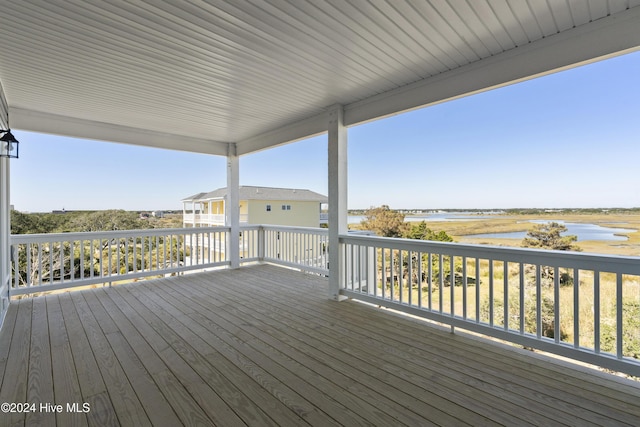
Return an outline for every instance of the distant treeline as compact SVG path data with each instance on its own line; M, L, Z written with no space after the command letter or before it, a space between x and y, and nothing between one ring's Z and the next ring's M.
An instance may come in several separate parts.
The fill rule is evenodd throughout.
M11 234L30 234L76 232L87 232L121 230L182 227L182 215L171 215L166 218L141 218L140 212L117 210L93 211L69 211L62 213L24 213L13 210L11 214Z
M516 208L500 209L496 208L492 209L461 208L455 209L393 209L391 210L407 214L416 213L426 214L440 212L463 212L492 214L499 213L514 215L551 215L561 213L596 214L618 214L623 213L636 214L640 214L640 207L634 207L632 208ZM348 215L365 215L368 209L353 209L348 211Z
M632 208L562 208L552 209L530 208L522 208L504 209L505 214L518 215L518 214L525 215L552 215L560 213L592 214L619 214L623 213L634 214L640 214L640 207L636 207Z

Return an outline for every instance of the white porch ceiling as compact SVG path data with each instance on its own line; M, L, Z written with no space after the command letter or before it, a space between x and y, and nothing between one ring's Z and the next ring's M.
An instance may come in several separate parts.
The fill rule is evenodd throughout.
M79 137L223 155L231 141L241 155L326 131L326 107L343 104L347 126L510 83L593 60L637 49L640 45L640 0L350 0L339 0L137 1L129 2L98 0L0 0L0 80L9 109L12 128Z

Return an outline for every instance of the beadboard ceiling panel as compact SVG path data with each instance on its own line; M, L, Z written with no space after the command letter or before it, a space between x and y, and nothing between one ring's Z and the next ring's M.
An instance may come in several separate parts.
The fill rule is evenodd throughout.
M347 124L351 125L505 84L597 58L638 48L639 0L310 0L166 1L154 0L125 2L104 0L0 0L3 22L0 28L0 82L9 108L10 122L15 128L89 138L225 155L228 143L237 143L238 153L246 153L322 132L326 127L326 109L334 104L344 104ZM520 66L529 58L535 58L535 64Z

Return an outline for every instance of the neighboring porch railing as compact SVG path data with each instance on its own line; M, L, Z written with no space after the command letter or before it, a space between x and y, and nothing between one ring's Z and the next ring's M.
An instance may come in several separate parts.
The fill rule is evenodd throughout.
M213 226L224 226L225 222L225 214L215 214L187 213L183 215L183 221L185 224L189 223L198 225ZM240 222L245 224L248 220L248 214L240 214Z
M640 258L586 254L573 252L551 251L359 236L341 236L343 287L341 293L350 297L468 330L634 375L640 375Z

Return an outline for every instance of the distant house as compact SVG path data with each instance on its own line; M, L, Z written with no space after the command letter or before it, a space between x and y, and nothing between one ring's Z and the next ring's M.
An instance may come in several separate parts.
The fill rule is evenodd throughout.
M326 196L306 189L279 188L248 186L240 186L239 196L240 222L247 224L263 224L318 227L322 222L326 222L326 215L321 215L322 205L326 205L328 200ZM199 193L182 200L183 206L183 227L198 227L224 225L227 192L227 188L220 188L207 193Z

